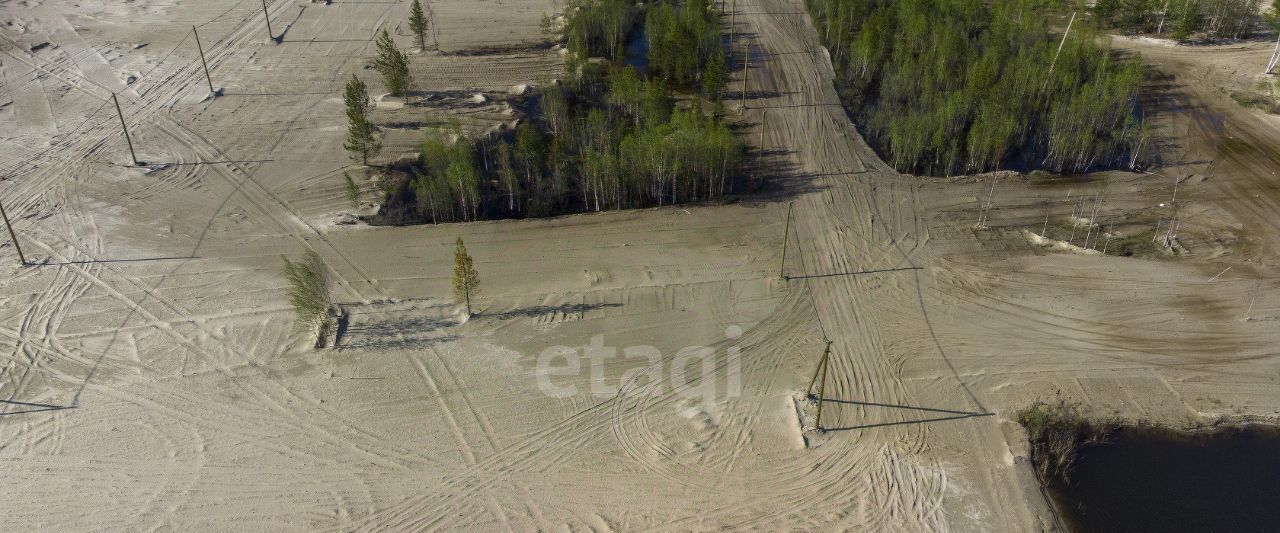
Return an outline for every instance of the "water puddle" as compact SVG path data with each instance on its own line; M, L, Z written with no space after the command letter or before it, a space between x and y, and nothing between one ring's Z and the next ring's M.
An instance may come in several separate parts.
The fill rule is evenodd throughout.
M1057 483L1049 489L1073 533L1158 531L1165 532L1274 532L1280 530L1280 428L1248 427L1223 430L1208 434L1187 434L1168 431L1129 428L1112 432L1107 444L1085 448L1079 452L1069 483Z

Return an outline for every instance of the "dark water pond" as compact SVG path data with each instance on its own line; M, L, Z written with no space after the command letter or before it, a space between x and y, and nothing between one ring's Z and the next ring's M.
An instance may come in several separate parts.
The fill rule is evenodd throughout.
M1075 533L1092 532L1280 532L1280 428L1249 427L1224 430L1208 434L1185 434L1158 430L1126 429L1115 432L1107 444L1081 450L1069 484L1051 487L1051 492L1069 527Z
M647 74L649 43L645 29L644 24L640 23L632 32L628 38L625 51L624 64L631 66L636 70L639 75L643 77Z

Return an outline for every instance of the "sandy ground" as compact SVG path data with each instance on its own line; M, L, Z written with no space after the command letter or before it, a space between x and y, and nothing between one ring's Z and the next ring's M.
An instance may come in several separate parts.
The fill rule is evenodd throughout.
M1161 126L1164 162L1155 175L1105 174L1047 186L1019 178L926 179L895 174L870 151L838 105L826 57L797 0L738 1L739 47L750 42L752 71L744 122L765 127L759 171L777 174L782 186L773 194L734 204L461 225L384 228L334 225L343 212L340 84L354 72L379 87L365 64L375 31L387 27L407 46L406 3L269 1L279 45L269 44L259 5L249 2L9 2L0 7L1 197L37 266L19 269L11 244L0 244L0 456L6 528L53 530L722 530L1031 531L1052 529L1055 519L1038 491L1013 412L1035 400L1065 396L1106 414L1185 426L1227 417L1279 416L1276 270L1280 120L1234 106L1220 88L1248 85L1271 53L1265 42L1200 49L1118 41L1169 75L1152 118ZM387 159L412 151L425 126L452 116L480 130L511 116L502 104L446 105L476 92L497 93L557 76L560 56L537 46L537 18L558 8L547 1L437 1L442 53L412 54L425 105L382 106L374 119L387 128ZM1184 253L1131 259L1056 251L1028 240L1048 213L1058 227L1071 210L1065 192L1100 194L1105 223L1136 228L1179 217ZM277 256L317 250L331 267L349 323L338 349L315 351L292 325ZM666 380L688 345L717 351L714 401L698 401L643 378ZM479 314L464 322L451 306L448 280L453 237L465 237L485 285ZM598 372L548 373L540 354L593 344L638 350L607 358ZM793 399L809 382L826 337L833 341L822 433L801 430L814 409ZM144 168L132 167L109 96L118 91ZM210 99L188 28L198 24L220 98ZM795 202L786 280L777 279L787 202ZM984 229L974 228L980 197L992 203Z

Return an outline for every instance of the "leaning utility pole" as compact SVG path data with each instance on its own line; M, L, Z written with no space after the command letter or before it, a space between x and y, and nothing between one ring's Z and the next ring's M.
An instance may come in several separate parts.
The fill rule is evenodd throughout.
M789 202L787 214L785 222L781 265L779 279L787 279L785 275L785 267L787 246L789 238L789 229L792 217L792 212L793 202Z
M266 0L262 0L262 5L265 19L269 35L269 39L274 43L278 44L275 36L270 24L270 17L267 8Z
M193 33L202 62L208 84L212 97L216 97L217 94L212 83L207 63L198 34L197 27L193 25Z
M133 165L138 166L139 164L132 144L127 125L123 116L121 108L118 102L117 94L113 93L112 98L116 108L129 149Z
M15 233L5 211L2 203L0 203L0 219L2 217L14 246L17 251L20 261L20 266L26 266L26 262Z
M817 414L815 425L815 429L821 430L821 418L826 379L827 369L832 341L826 339L826 346L824 352L806 393L812 398L814 384L819 381L819 375L821 375L821 382L817 383L818 389L816 399L818 403Z

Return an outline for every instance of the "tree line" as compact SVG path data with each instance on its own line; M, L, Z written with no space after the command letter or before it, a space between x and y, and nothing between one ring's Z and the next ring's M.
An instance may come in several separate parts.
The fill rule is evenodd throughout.
M563 37L567 49L566 70L573 72L590 58L601 58L614 62L624 59L627 43L636 32L643 32L647 53L645 59L649 76L659 78L675 87L701 90L710 98L722 89L727 75L720 25L721 14L711 0L654 1L642 9L632 0L577 0L569 3Z
M1245 38L1269 26L1275 27L1275 13L1280 2L1272 1L1272 6L1267 14L1261 12L1262 0L1098 0L1090 11L1098 22L1106 26L1136 33L1168 33L1176 39L1186 39L1198 34L1220 39L1238 39Z
M649 44L651 70L646 77L624 62L624 44L643 18L634 3L616 0L591 0L572 3L563 28L568 51L565 80L540 87L525 101L528 111L517 127L469 139L458 126L427 134L417 161L402 178L389 183L380 222L393 223L466 221L497 218L550 216L564 213L648 207L721 198L742 185L737 170L745 149L718 112L719 90L725 78L716 12L706 0L651 4L644 19ZM708 65L721 69L717 75L708 75Z
M898 170L943 175L1015 168L1073 172L1108 166L1132 166L1148 146L1149 132L1137 104L1144 73L1138 60L1118 60L1105 45L1099 44L1095 28L1077 19L1066 38L1050 35L1044 9L1054 0L919 0L888 2L869 0L805 0L823 42L831 52L839 93L871 144Z
M537 90L537 115L508 132L470 140L458 129L428 135L410 177L389 194L387 210L394 222L421 221L435 223L499 218L551 216L563 213L635 208L717 199L733 191L738 181L735 174L743 153L742 144L723 122L696 106L678 110L663 83L641 79L630 66L613 66L608 74L599 73L592 81L548 85Z

